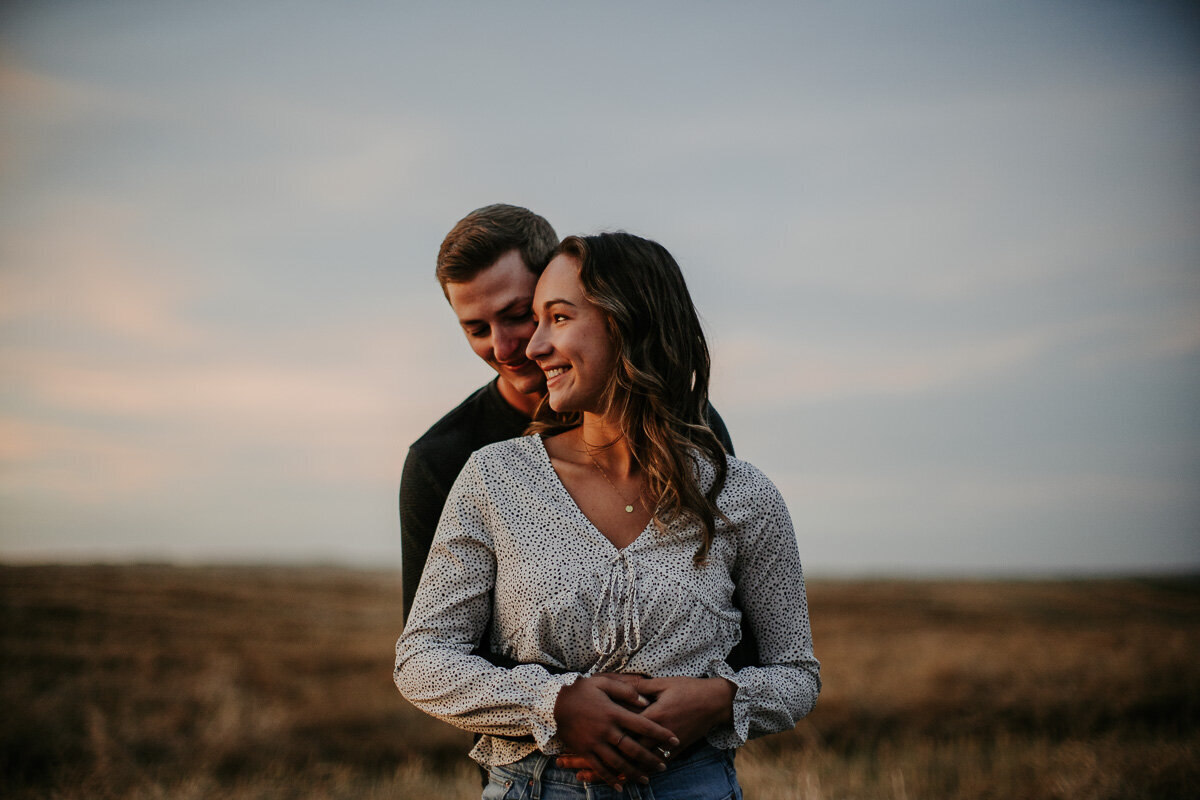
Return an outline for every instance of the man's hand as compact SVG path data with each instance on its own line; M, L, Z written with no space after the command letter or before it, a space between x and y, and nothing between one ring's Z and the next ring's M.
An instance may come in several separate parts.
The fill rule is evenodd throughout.
M634 687L639 695L649 695L653 700L641 713L644 718L650 719L675 732L680 743L670 749L679 752L705 736L715 725L732 722L732 702L736 686L723 678L702 679L682 677L650 678L633 678L621 678ZM556 762L560 768L577 770L577 776L581 781L594 782L600 776L590 768L590 761L580 757L572 750L570 755L560 756ZM658 746L655 742L643 740L638 743L652 749Z
M652 749L656 747L673 748L678 746L680 741L671 730L631 709L647 707L647 701L630 682L607 674L578 679L575 683L560 690L554 711L558 735L570 753L587 765L593 777L620 791L626 779L647 783L649 774L665 767L661 758Z

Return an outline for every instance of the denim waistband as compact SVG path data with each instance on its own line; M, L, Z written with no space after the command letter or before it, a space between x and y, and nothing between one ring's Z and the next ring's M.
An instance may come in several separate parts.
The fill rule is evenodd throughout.
M626 800L673 800L677 798L741 798L733 767L734 751L719 749L701 741L668 763L666 770L651 776L649 786L633 783L626 784L623 794L617 794L604 784L584 784L577 779L575 771L556 767L555 757L536 752L514 763L489 768L490 783L484 794L485 800L499 799L510 800L598 800L611 797Z

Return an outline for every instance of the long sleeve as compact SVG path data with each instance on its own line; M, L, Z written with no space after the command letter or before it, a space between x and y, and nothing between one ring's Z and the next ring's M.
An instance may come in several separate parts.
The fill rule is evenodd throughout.
M488 523L489 511L485 482L477 461L472 456L454 484L447 499L405 630L397 643L394 681L407 700L426 713L465 729L480 733L512 737L530 735L542 750L554 750L550 741L557 729L553 714L558 691L578 678L577 672L554 676L539 664L524 664L507 670L471 653L483 634L490 615L496 570L495 549Z
M750 738L793 728L814 706L820 689L819 662L814 658L802 567L790 515L778 490L763 477L763 485L755 486L751 502L755 510L745 521L738 533L738 553L732 573L744 615L743 619L757 639L762 666L749 666L735 672L723 661L714 662L709 674L730 679L737 687L733 703L734 725L710 733L709 740L718 747L738 747Z

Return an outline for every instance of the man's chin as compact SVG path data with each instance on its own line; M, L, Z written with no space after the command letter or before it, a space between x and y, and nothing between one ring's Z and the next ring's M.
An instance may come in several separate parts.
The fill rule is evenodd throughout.
M535 374L529 374L524 370L513 372L506 370L500 372L501 379L508 383L517 393L524 395L544 395L546 390L544 373L538 368Z

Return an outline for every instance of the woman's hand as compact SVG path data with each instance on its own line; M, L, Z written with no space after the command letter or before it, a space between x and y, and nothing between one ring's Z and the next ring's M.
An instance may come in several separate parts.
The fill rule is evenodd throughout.
M653 747L672 748L679 746L680 740L670 729L630 708L646 708L648 702L629 681L606 675L598 675L580 679L559 691L554 711L558 736L571 754L585 763L591 772L592 780L598 779L620 791L626 779L646 783L649 774L663 769L665 765Z
M732 723L732 700L737 688L730 681L720 678L665 677L652 679L644 678L630 682L638 695L649 695L653 700L641 713L642 717L653 721L675 732L680 743L668 749L679 752L702 738L716 725ZM556 763L561 768L578 770L577 777L582 781L596 781L599 774L589 769L589 762L579 757L572 748L569 755L559 757ZM662 746L653 741L643 740L638 743L649 748Z
M675 752L683 750L702 738L716 725L732 723L732 701L737 688L731 681L720 678L662 677L641 681L637 686L638 691L653 698L651 704L642 712L643 716L671 729L681 741Z

